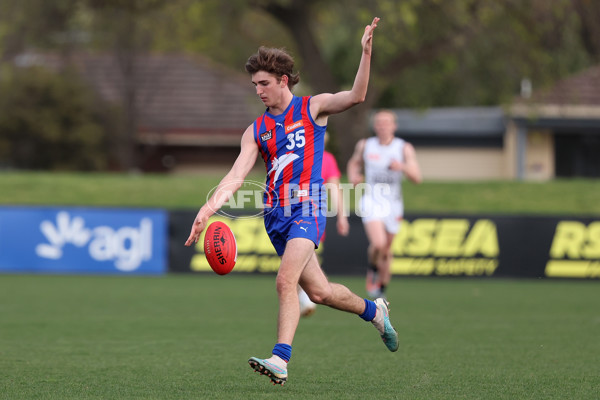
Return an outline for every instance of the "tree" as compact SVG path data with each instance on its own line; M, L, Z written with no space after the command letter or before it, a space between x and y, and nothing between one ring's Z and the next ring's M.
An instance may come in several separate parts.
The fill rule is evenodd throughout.
M340 91L352 85L360 54L359 42L363 27L375 16L382 17L376 36L369 93L364 104L330 120L332 142L338 142L340 161L347 160L356 141L368 134L368 112L375 107L411 107L496 105L513 100L524 77L532 80L536 89L583 68L599 58L597 17L599 8L597 0L347 0L342 2L327 0L137 0L58 0L54 2L39 0L7 0L0 4L0 51L5 55L32 42L42 46L57 46L57 42L47 38L64 37L61 49L77 47L114 52L128 83L124 88L122 106L125 118L121 131L121 162L125 169L135 166L133 134L136 126L135 54L148 51L201 53L217 61L242 70L246 58L260 45L287 48L295 56L302 78L297 94ZM42 23L42 18L56 14L55 23ZM4 11L15 13L15 18L6 17ZM29 17L35 28L27 30ZM86 43L74 39L88 36Z
M398 80L410 68L432 62L442 55L466 45L483 27L477 15L484 9L493 13L493 2L481 0L446 1L357 1L345 2L334 8L331 3L314 0L268 1L256 0L253 4L263 9L291 31L313 87L317 91L336 92L351 84L353 77L348 71L355 70L360 54L359 38L362 33L360 28L368 24L373 16L379 15L383 17L376 34L370 89L365 103L340 116L330 118L334 132L338 138L342 161L348 159L357 140L366 135L367 128L366 117L369 110L378 105L392 83ZM327 19L327 24L318 31L313 18L318 15ZM343 32L331 37L325 27L339 29Z
M127 171L136 171L140 164L137 142L137 133L139 117L139 107L144 101L140 98L138 90L139 82L139 66L136 62L138 55L148 53L152 47L154 37L151 27L146 23L153 15L160 14L168 2L167 0L133 0L129 1L111 0L88 0L85 4L92 23L87 27L93 34L93 43L103 49L111 49L121 76L120 107L122 111L122 118L116 132L116 148L117 158L121 169ZM161 70L159 67L149 79L159 79Z
M581 21L580 35L586 50L595 62L600 62L600 2L593 0L572 0L573 5Z
M39 67L16 68L5 73L0 83L0 163L9 167L28 169L71 170L105 170L108 166L107 127L103 125L103 118L99 101L85 84L79 79L74 71L66 71L62 74L56 74Z
M65 51L74 43L83 39L84 32L73 30L71 24L75 20L79 9L78 4L80 0L56 0L52 1L38 0L3 0L0 4L0 62L8 60L31 47L51 49L59 51Z
M310 0L251 0L250 4L263 10L287 28L294 40L314 92L340 90L351 85L360 50L358 43L364 25L368 24L373 16L382 16L375 38L370 90L365 103L340 116L331 117L331 124L340 146L341 160L348 159L355 141L367 135L366 115L374 107L403 107L424 108L434 106L469 105L494 105L513 100L523 77L530 77L541 86L587 65L589 61L583 53L581 42L571 34L579 28L571 0L556 0L549 2L542 0L505 0L501 2L494 0L356 0L341 2Z

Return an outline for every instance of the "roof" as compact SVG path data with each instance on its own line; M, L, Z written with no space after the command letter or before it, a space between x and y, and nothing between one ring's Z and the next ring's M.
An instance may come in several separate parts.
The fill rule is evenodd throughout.
M68 60L79 69L82 75L100 95L104 100L121 104L128 83L133 83L136 94L135 104L138 115L138 129L142 132L157 134L165 133L169 137L184 138L185 144L192 144L199 133L221 137L226 134L235 134L235 143L239 144L241 133L255 120L257 112L261 112L262 104L257 101L255 91L247 75L228 70L222 66L215 65L200 57L179 54L141 55L132 58L132 79L127 80L117 58L111 54L76 54ZM56 70L66 63L56 54L42 54L28 53L15 58L15 63L20 66L42 65Z
M549 128L586 128L590 127L596 129L600 124L600 64L558 81L555 85L547 89L535 91L530 98L517 98L509 109L510 116L515 120L529 125Z
M600 65L596 65L581 72L558 81L555 85L550 88L536 92L533 95L527 102L542 104L571 105L600 106Z
M402 136L422 135L433 136L475 136L479 137L486 136L502 136L505 131L505 115L503 110L498 107L455 107L451 108L436 108L423 111L404 110L404 109L392 110L396 113L398 126L398 133Z

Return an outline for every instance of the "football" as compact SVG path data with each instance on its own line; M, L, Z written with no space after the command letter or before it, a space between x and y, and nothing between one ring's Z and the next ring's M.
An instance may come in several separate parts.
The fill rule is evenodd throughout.
M228 225L221 221L217 221L210 224L206 230L204 241L204 250L207 261L215 273L222 275L228 274L233 268L237 259L237 246L235 237Z

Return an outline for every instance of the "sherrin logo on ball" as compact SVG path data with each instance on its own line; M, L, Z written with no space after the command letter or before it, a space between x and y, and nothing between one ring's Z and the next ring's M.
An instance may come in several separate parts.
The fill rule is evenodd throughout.
M221 221L217 221L210 224L206 230L204 241L204 250L207 261L215 273L222 275L228 274L233 268L237 259L237 244L233 233L227 224Z

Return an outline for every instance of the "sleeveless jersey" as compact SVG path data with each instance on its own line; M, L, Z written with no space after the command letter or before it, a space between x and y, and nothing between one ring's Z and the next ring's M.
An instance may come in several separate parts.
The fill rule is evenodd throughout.
M279 115L272 115L267 111L254 122L254 137L266 166L267 175L264 202L265 206L284 206L313 198L320 199L322 183L321 171L323 158L324 144L324 138L326 127L317 125L310 114L309 107L311 97L300 97L294 96L286 111Z
M404 162L404 153L403 153L405 141L399 138L394 138L390 144L386 145L381 145L377 137L366 138L363 156L365 173L365 182L370 185L381 184L385 184L389 185L390 191L390 199L400 200L402 196L401 181L402 183L403 173L399 171L393 171L388 168L393 160Z

